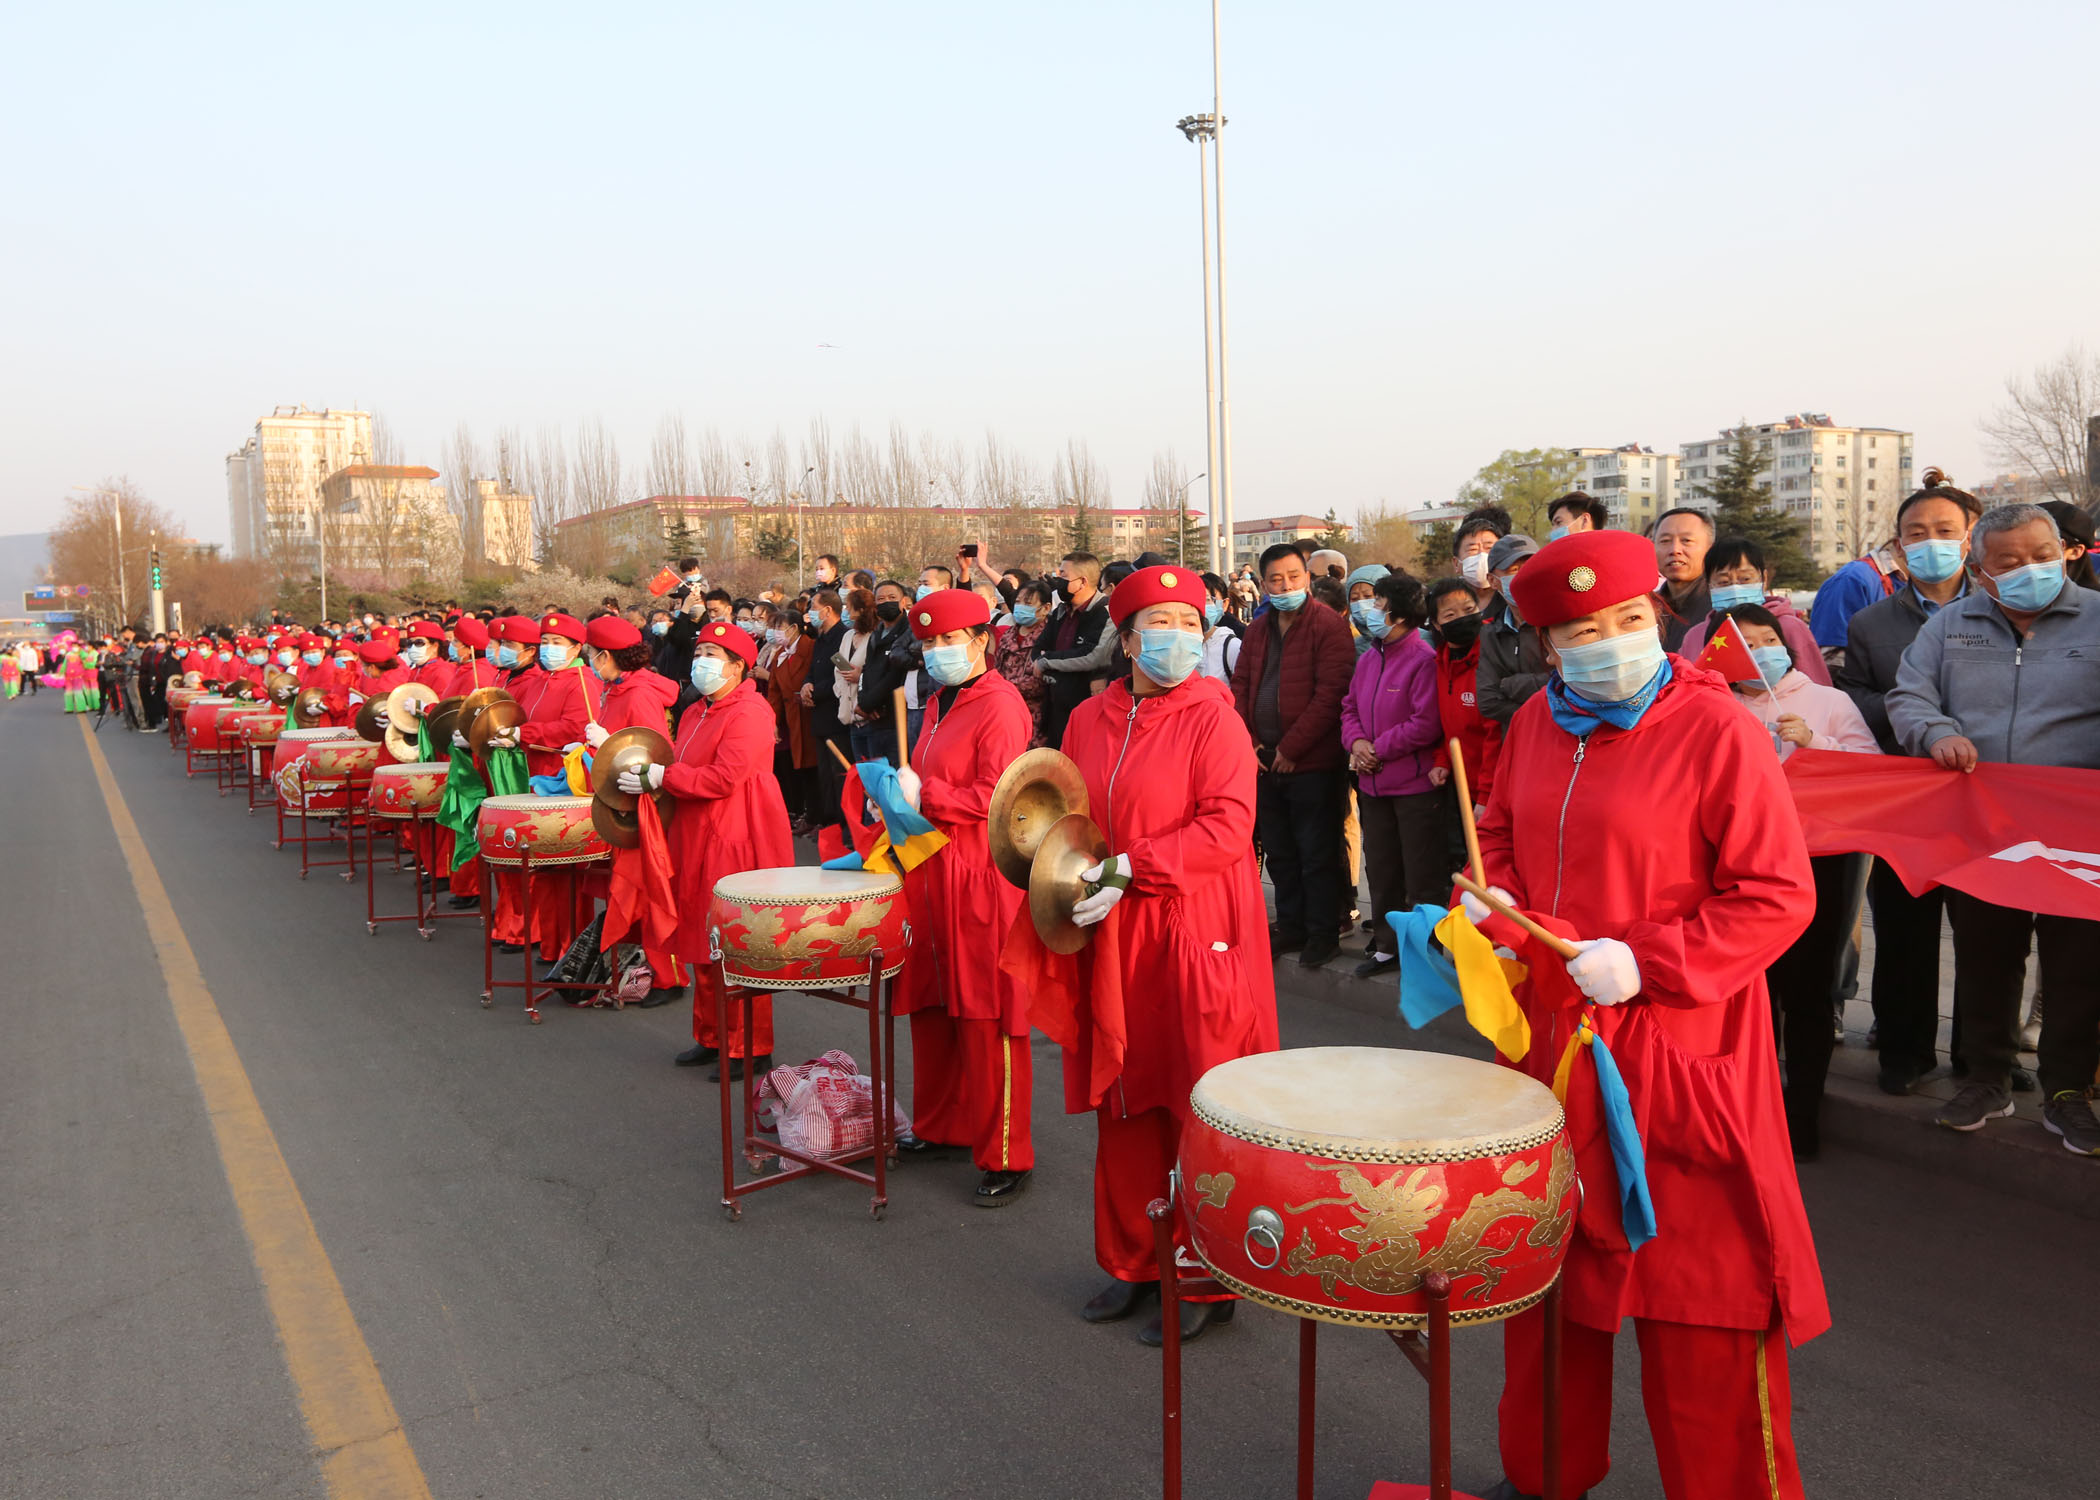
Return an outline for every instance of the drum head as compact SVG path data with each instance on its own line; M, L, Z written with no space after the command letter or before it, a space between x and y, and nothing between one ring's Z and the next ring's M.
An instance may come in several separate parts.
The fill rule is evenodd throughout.
M901 890L901 883L895 876L867 870L832 870L797 866L751 870L723 877L715 885L715 895L728 901L756 905L803 904L852 901L880 897Z
M1238 1058L1215 1067L1197 1083L1190 1100L1197 1116L1227 1135L1301 1153L1364 1162L1420 1162L1470 1158L1524 1149L1550 1137L1560 1128L1563 1111L1548 1088L1521 1072L1487 1062L1430 1052L1360 1047L1324 1047L1286 1050Z

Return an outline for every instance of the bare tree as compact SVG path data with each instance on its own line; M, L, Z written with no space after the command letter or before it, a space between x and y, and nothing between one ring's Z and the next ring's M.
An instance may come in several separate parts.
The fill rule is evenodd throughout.
M1357 540L1356 551L1360 561L1380 563L1410 570L1416 568L1420 549L1414 529L1405 518L1405 512L1382 499L1359 507L1355 532Z
M683 414L666 414L661 417L652 444L649 477L650 493L658 495L681 496L692 493L693 471L691 448Z
M600 418L594 418L578 425L573 473L575 514L588 517L600 516L622 502L624 495L622 466L617 444ZM582 527L581 549L584 555L568 561L581 572L600 575L609 562L610 542L602 526Z
M559 560L564 549L559 524L573 513L570 465L560 426L551 423L542 425L537 435L529 470L531 476L530 491L533 496L533 527L541 565L545 567Z
M475 481L481 467L479 450L468 423L462 422L455 427L441 454L442 472L448 488L448 501L461 525L465 566L470 571L475 570L486 555L486 535Z
M1052 488L1057 505L1073 507L1079 513L1067 526L1068 539L1074 547L1087 549L1106 544L1107 533L1096 537L1093 529L1097 522L1094 513L1109 510L1113 503L1106 474L1092 457L1084 439L1069 439L1065 451L1052 464Z
M2100 358L2074 345L2055 361L2038 367L2028 377L2012 376L2006 381L2007 402L1978 423L1997 462L2035 482L2048 498L2062 499L2094 510L2100 507L2091 487L2088 457L2089 422L2100 413Z
M731 455L729 446L718 429L710 425L702 434L698 446L696 469L701 491L709 496L724 497L736 494L741 475Z
M67 500L64 516L47 538L51 582L90 587L91 612L100 619L115 623L135 623L146 614L150 596L150 551L155 535L165 544L179 536L176 520L168 511L148 500L127 477L118 476Z
M1199 523L1192 528L1187 517L1186 498L1190 478L1171 448L1155 454L1144 485L1143 506L1146 512L1144 550L1155 550L1181 563L1204 562L1204 534Z

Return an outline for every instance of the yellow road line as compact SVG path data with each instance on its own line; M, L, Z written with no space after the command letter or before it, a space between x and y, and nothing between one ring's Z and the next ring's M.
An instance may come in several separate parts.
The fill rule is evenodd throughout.
M431 1491L286 1162L108 763L83 717L80 729L140 904L215 1134L219 1151L328 1489L334 1500L430 1500Z

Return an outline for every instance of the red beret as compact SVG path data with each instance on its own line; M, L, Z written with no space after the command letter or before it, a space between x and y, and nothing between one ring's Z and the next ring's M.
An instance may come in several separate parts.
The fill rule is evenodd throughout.
M541 618L539 625L540 635L555 634L579 643L585 640L586 632L583 622L572 615L559 612L549 612Z
M390 639L372 639L358 646L357 653L361 660L371 665L382 665L394 659L397 654L396 644Z
M513 615L499 617L489 626L492 639L516 644L535 645L539 644L541 632L539 625L532 620L522 616Z
M427 620L419 620L412 623L405 632L406 637L440 642L444 637L443 628L435 623Z
M586 641L592 648L608 651L617 651L641 644L641 633L632 623L617 615L604 615L591 620L586 627Z
M452 627L455 638L463 645L476 650L485 649L491 640L490 627L476 616L467 615L459 617Z
M1660 581L1653 542L1637 534L1619 529L1577 532L1549 544L1528 558L1511 583L1512 596L1525 622L1541 629L1585 616L1655 591Z
M695 639L695 646L712 645L720 647L743 662L748 669L756 663L757 643L742 627L732 622L711 622L701 628Z
M909 604L909 622L914 635L922 641L950 631L989 624L990 616L988 602L970 590L944 589Z
M1147 567L1133 573L1115 586L1110 596L1113 614L1119 628L1140 610L1152 605L1167 603L1182 603L1193 607L1200 617L1207 601L1207 588L1200 571L1177 565Z

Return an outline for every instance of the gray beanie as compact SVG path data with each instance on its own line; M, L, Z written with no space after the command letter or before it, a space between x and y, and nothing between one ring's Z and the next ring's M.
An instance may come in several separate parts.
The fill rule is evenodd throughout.
M1540 550L1539 544L1531 536L1521 533L1513 533L1498 540L1490 551L1488 565L1489 573L1497 574Z

